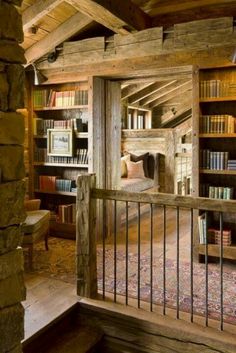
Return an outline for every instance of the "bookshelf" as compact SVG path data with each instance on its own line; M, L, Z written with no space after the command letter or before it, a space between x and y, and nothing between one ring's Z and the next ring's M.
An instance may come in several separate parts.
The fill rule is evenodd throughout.
M74 83L43 85L41 86L33 86L31 89L31 142L32 146L31 167L31 197L41 198L41 207L51 211L51 216L50 231L52 235L68 238L75 238L75 213L76 191L76 179L78 174L86 173L89 168L89 155L88 148L89 132L88 130L90 113L89 108L89 103L91 91L88 82L72 82ZM70 139L66 139L69 133ZM69 150L65 151L68 145Z
M198 130L196 136L198 136L199 165L198 182L198 192L199 196L225 200L231 199L236 200L236 70L233 66L226 68L204 69L199 71L199 113ZM198 215L198 235L196 243L197 252L200 257L205 254L205 245L207 236L208 250L208 256L220 257L219 232L219 213L208 212L208 225L206 230L206 221L204 224L204 211ZM234 214L224 214L223 229L223 257L229 259L236 259L236 219Z
M124 124L124 129L135 129L133 130L140 129L151 129L152 127L152 114L151 110L129 106L128 105L127 110L125 115Z

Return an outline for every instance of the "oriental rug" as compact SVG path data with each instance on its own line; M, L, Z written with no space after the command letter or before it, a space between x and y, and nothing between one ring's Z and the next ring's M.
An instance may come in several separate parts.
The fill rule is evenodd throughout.
M64 239L51 237L49 240L49 251L45 251L43 242L35 246L34 261L34 268L33 272L48 277L52 277L65 282L76 283L75 274L75 241ZM224 320L232 324L236 324L236 265L225 265L224 266L223 278ZM208 312L209 318L215 319L219 319L220 315L220 271L219 264L208 264ZM201 315L205 315L206 305L206 285L205 264L194 263L193 270L193 305L194 313ZM180 260L179 269L179 307L181 311L189 312L191 305L190 278L190 263ZM167 307L176 308L177 294L176 265L176 259L166 258L166 303ZM163 260L162 256L157 256L153 258L153 303L163 305ZM150 301L150 256L146 253L140 254L140 298L144 301ZM129 260L128 273L128 295L133 298L137 298L138 289L137 285L138 281L138 256L136 252L129 252L128 256ZM116 289L118 295L125 295L126 290L125 279L126 266L125 263L125 251L120 245L117 254L117 272ZM114 252L112 247L107 247L105 254L105 288L106 292L113 293L114 285ZM98 247L97 254L98 278L98 286L101 291L102 287L102 249ZM27 270L27 253L25 270Z

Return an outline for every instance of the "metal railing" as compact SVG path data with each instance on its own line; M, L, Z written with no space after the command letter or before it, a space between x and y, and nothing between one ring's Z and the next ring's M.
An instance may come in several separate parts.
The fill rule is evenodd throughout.
M213 200L205 198L156 193L131 193L122 191L95 189L95 176L79 176L78 182L77 227L77 237L78 275L77 288L79 296L96 297L98 292L97 281L97 268L96 229L95 225L96 207L96 201L101 199L103 214L102 220L101 259L101 283L100 290L104 300L107 292L112 292L114 302L118 301L117 296L121 294L125 297L125 304L128 305L130 300L129 285L129 269L132 258L129 253L130 236L129 205L135 204L137 215L136 223L137 229L137 272L136 295L137 305L139 309L143 300L141 293L143 286L143 278L141 268L141 249L142 245L141 236L141 225L142 221L141 206L146 206L145 220L149 219L149 242L148 253L144 261L149 261L148 267L148 280L145 276L145 281L148 285L149 299L144 299L149 301L149 309L153 312L154 298L154 281L156 284L154 269L154 245L154 219L157 212L162 219L162 240L163 262L159 269L162 273L161 287L162 293L162 299L161 303L163 315L165 315L169 306L167 298L168 293L167 282L167 230L169 222L167 218L168 210L172 210L172 216L171 223L175 222L175 231L176 237L175 242L176 278L175 291L176 295L174 309L178 320L181 310L180 296L181 284L180 277L181 269L180 240L181 236L180 221L180 214L184 211L184 217L189 216L190 255L189 260L189 283L185 284L189 289L190 294L189 313L190 321L193 322L196 309L194 302L194 260L198 259L199 250L198 215L199 211L206 211L206 230L208 227L209 213L217 211L219 224L220 237L218 263L219 261L219 289L218 300L219 310L218 317L220 330L224 329L224 273L223 214L236 213L236 202L231 200ZM204 245L200 245L204 248L204 279L205 284L204 303L204 317L205 325L208 326L211 316L209 312L209 262L210 258L208 236L206 236ZM118 264L117 250L119 238L121 202L125 205L123 212L125 213L125 236L122 246L122 258L125 283L121 291L120 287ZM109 249L114 253L107 269L106 251L108 232L108 218L113 220L111 229ZM111 272L113 266L112 291L111 284L107 287L107 272Z

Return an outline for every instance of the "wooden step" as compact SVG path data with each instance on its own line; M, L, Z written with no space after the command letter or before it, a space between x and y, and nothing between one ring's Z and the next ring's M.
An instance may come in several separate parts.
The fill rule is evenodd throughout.
M103 337L103 333L101 329L92 327L88 324L84 325L78 321L77 317L78 313L76 304L72 309L65 314L59 319L56 320L29 339L23 342L23 353L28 353L92 353L96 352L99 345Z

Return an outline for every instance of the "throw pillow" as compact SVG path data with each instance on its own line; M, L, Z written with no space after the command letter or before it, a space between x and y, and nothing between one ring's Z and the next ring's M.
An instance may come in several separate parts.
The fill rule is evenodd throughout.
M135 162L129 161L125 164L127 164L128 178L145 178L143 166L143 162L142 160L138 162Z
M142 160L143 162L143 166L145 177L149 177L148 165L148 161L149 153L148 151L147 153L145 153L141 155L136 155L132 153L130 153L130 158L131 156L130 160L134 162L137 162Z
M128 154L122 157L121 158L121 176L122 178L127 177L127 166L126 164L129 160L130 162L130 154Z

